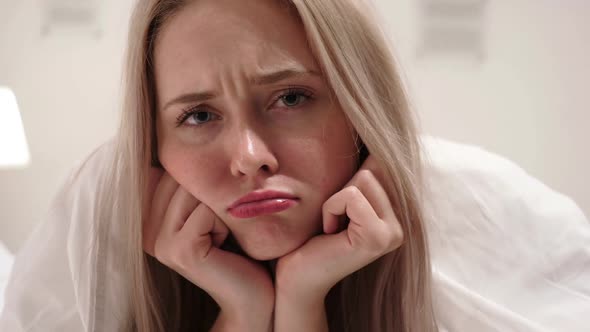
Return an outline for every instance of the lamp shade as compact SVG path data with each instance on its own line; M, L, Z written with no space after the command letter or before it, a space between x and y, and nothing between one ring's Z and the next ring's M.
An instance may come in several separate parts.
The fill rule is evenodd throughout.
M10 88L0 87L0 168L22 168L26 166L30 163L30 156L23 126L15 95Z

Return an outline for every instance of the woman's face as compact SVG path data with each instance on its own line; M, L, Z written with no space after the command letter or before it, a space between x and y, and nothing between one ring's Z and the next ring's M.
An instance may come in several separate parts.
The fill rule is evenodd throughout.
M157 96L157 130L159 159L166 170L181 186L210 208L224 221L243 250L254 259L268 260L280 257L297 248L322 229L321 206L332 194L340 190L352 176L357 167L357 151L354 140L354 134L337 102L331 99L331 90L320 74L320 70L310 50L301 24L277 1L201 0L193 2L179 12L163 27L155 47L154 59ZM273 191L270 196L254 197L257 202L232 208L236 201L251 193L267 193Z

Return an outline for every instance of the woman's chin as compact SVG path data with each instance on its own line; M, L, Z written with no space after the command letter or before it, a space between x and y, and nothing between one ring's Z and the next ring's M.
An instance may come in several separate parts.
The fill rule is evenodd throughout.
M307 238L297 239L291 239L280 241L276 239L269 239L267 242L260 238L255 242L245 243L241 246L243 251L251 258L260 261L268 261L277 259L288 254L302 246L307 240Z
M321 231L321 223L305 223L300 219L294 220L288 219L278 220L269 218L258 220L249 224L244 228L232 230L234 236L243 252L253 259L260 261L265 261L274 260L284 256L292 252L300 247L316 234Z
M293 246L277 245L275 246L271 246L251 248L243 249L246 254L253 259L260 261L268 261L277 259L286 255L299 247L300 246Z

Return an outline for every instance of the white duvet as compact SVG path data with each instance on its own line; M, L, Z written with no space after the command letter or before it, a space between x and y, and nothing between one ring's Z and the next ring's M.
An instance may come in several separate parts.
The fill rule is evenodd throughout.
M533 331L590 332L590 225L584 215L571 199L552 190L509 161L481 149L431 138L424 138L425 166L428 188L425 199L427 229L432 256L435 310L442 331L484 332L489 331ZM96 180L104 170L105 160L112 155L112 142L102 146L73 171L56 197L46 219L31 236L17 256L6 294L5 310L0 317L0 331L116 331L126 314L128 296L121 284L121 268L116 255L124 239L115 225L98 225L92 219L92 200L96 187Z
M4 302L4 293L5 287L8 281L9 275L12 267L13 261L13 256L4 245L0 240L0 311L1 313L3 308Z

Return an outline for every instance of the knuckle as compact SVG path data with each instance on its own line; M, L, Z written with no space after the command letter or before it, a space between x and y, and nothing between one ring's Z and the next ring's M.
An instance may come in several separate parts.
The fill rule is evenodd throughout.
M362 198L363 196L363 195L360 189L356 186L353 185L346 188L347 191L346 192L348 196L349 196L351 200L357 200Z
M391 244L391 237L389 233L385 232L378 232L376 235L374 243L375 243L376 250L380 252L384 252L388 250L390 248Z
M170 261L167 248L162 244L162 241L157 241L154 248L154 256L157 260L163 264L168 265Z
M405 242L405 236L404 232L401 227L398 227L397 229L398 231L396 233L397 236L396 239L399 247L400 246Z
M373 175L372 171L371 171L367 169L364 169L357 172L357 179L359 183L363 185L367 185L371 184L373 179L374 179L374 175Z
M398 248L403 244L404 240L404 234L400 226L398 225L393 228L389 233L388 231L389 237L388 241L389 243L389 248L388 246L389 251L392 251Z
M371 241L369 241L369 250L376 254L382 254L390 252L398 248L403 242L403 232L401 232L401 228L389 229L384 230L380 227L375 229L371 238Z

